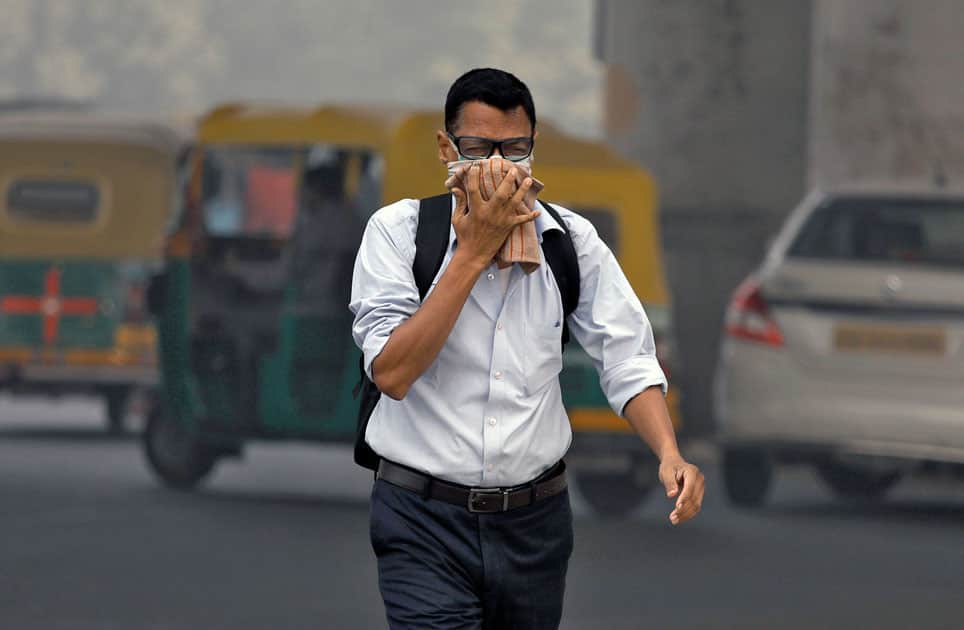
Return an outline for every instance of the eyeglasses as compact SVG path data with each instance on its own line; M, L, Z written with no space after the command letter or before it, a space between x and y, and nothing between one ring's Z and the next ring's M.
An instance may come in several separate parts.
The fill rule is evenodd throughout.
M501 140L493 140L488 138L471 136L458 136L448 133L447 135L455 146L461 157L471 160L489 159L494 153L497 148L502 157L512 162L521 161L529 157L533 151L534 143L534 136L509 138Z

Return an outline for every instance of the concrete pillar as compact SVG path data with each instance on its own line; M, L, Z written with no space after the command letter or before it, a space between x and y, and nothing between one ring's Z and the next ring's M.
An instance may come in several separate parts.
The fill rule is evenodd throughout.
M652 169L661 192L661 217L667 273L674 301L676 334L683 368L677 379L682 388L684 423L695 433L712 429L711 388L725 305L733 288L760 259L767 238L803 193L806 176L806 127L811 4L808 0L642 0L635 2L600 0L597 5L597 54L607 65L605 119L607 138L621 151Z

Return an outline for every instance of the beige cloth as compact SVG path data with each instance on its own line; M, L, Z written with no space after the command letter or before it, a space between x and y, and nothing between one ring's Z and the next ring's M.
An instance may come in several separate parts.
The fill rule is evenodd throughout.
M484 201L490 199L514 165L519 171L517 186L521 184L525 177L531 176L528 166L523 163L514 163L499 156L482 160L448 162L449 176L444 185L450 190L458 188L465 192L468 169L472 164L480 165L480 193ZM514 263L519 263L525 273L530 273L538 268L541 262L541 255L535 223L531 221L514 228L497 254L495 259L499 268L505 268ZM523 201L529 212L533 209L538 195L544 187L543 183L533 177L533 182Z

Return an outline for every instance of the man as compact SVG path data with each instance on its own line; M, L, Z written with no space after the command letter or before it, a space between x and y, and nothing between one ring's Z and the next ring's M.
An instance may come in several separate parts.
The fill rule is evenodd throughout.
M486 201L470 169L465 190L453 188L450 245L429 294L421 302L412 273L419 203L409 198L380 209L370 220L356 259L350 308L355 314L353 335L364 353L365 369L383 394L369 421L365 440L382 459L372 493L371 537L378 564L380 586L391 628L557 628L560 621L567 564L572 548L572 521L562 459L572 439L557 376L561 366L561 308L558 288L545 263L535 272L525 274L518 263L507 267L493 261L512 230L533 221L538 235L561 228L551 215L523 205L533 181L526 170L537 137L535 109L528 88L512 74L496 69L475 69L454 81L445 103L445 130L436 133L440 161L447 163L501 156L517 164ZM580 268L580 302L566 322L599 371L602 386L612 406L624 416L660 459L659 477L676 504L669 518L675 525L690 519L701 509L704 476L680 456L664 399L666 380L656 360L651 325L615 259L588 221L561 207L557 210L570 232Z

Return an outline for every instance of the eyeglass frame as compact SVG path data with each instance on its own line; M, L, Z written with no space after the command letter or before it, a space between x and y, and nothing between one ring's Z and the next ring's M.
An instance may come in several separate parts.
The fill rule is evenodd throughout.
M448 137L454 146L459 156L469 161L488 159L492 157L497 149L503 158L512 162L519 162L528 158L532 155L534 148L534 134L497 140L478 136L456 136L451 133L446 131ZM491 147L488 153L485 157L473 157L464 155L459 148L459 142L464 139L471 139L484 141L490 143ZM527 139L530 143L529 149L525 156L511 157L506 156L503 150L503 144Z

